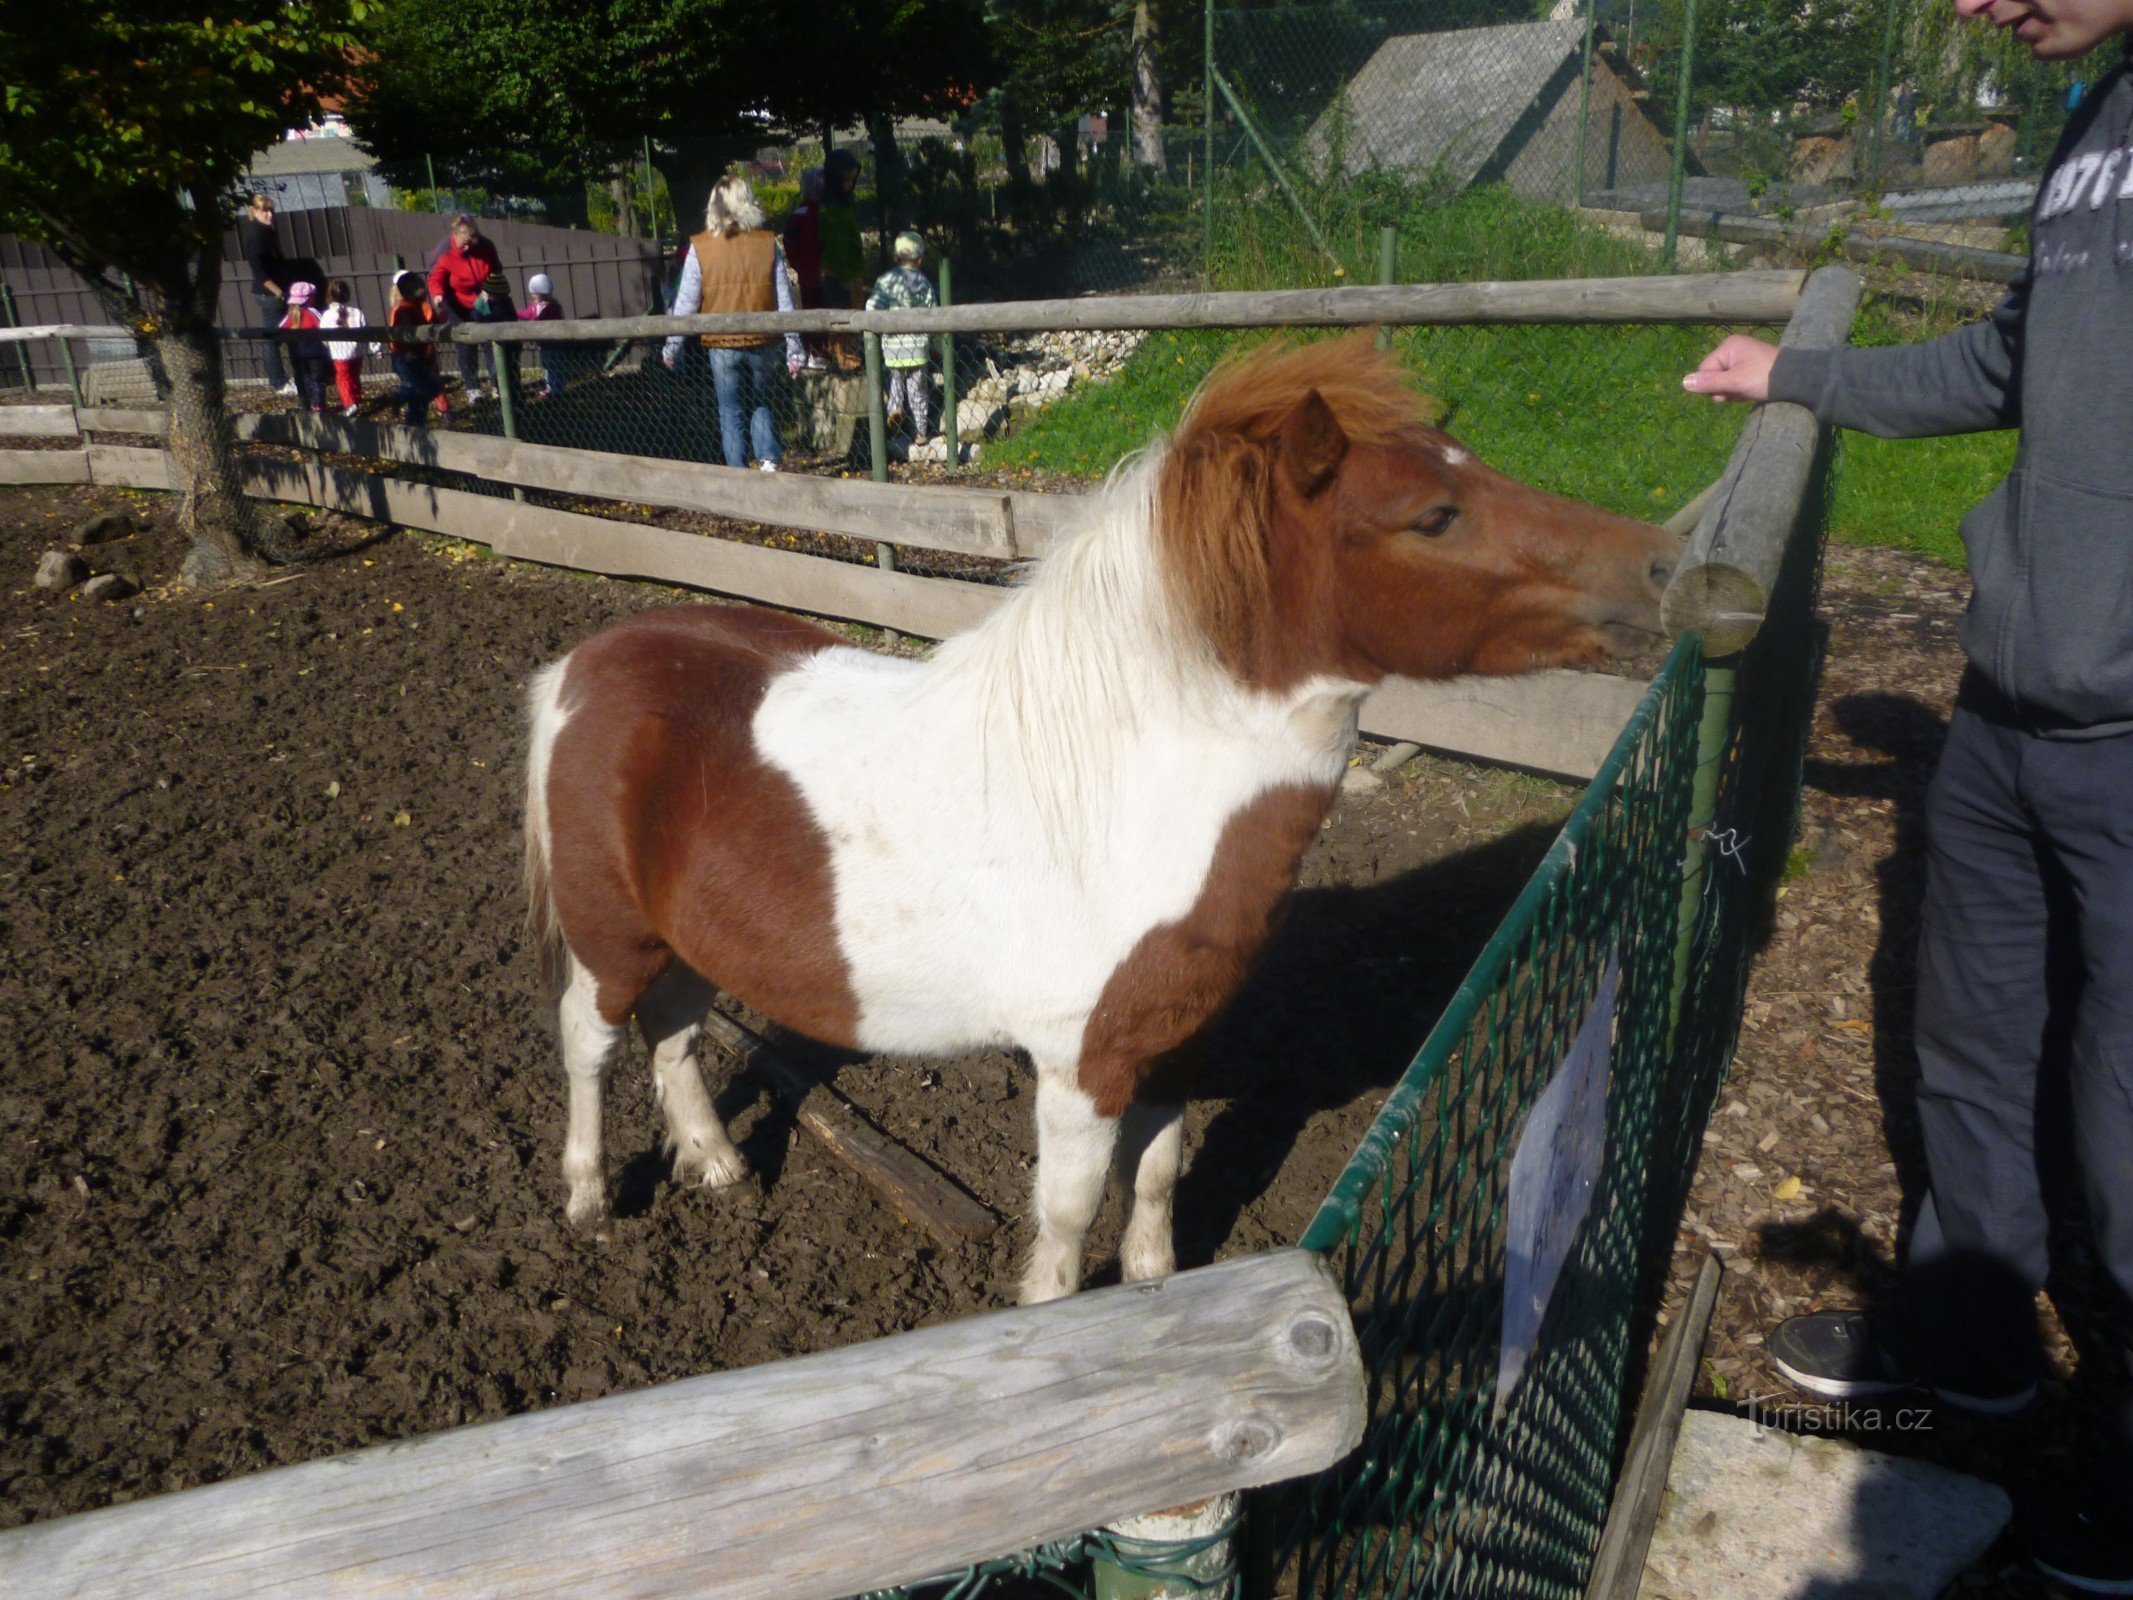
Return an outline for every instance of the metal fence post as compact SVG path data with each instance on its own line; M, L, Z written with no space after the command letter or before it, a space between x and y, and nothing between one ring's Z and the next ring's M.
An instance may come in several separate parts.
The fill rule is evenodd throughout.
M943 394L942 425L945 464L951 472L960 464L955 347L955 334L951 331L942 334L940 348ZM951 264L944 257L939 266L939 303L944 309L952 305Z
M1574 207L1583 206L1593 58L1595 45L1597 0L1587 0L1582 58L1579 117L1576 141L1575 170L1570 204Z
M1697 0L1685 0L1672 160L1662 257L1662 268L1669 273L1676 270L1679 222L1684 185L1691 89L1693 74L1697 16Z
M28 351L28 341L21 341L14 345L25 391L32 394L37 391ZM11 290L4 282L0 282L0 309L4 309L6 325L10 328L22 327Z
M881 352L879 335L870 331L862 334L870 439L871 478L877 482L887 482L886 413Z
M504 437L515 440L518 436L513 379L516 354L507 355L508 346L502 341L494 341L490 346L492 368L497 386L501 430ZM523 488L513 485L512 498L523 503L525 497Z
M84 402L80 379L70 340L65 336L60 336L57 340L72 402L77 409L82 408Z
M1389 287L1396 281L1397 263L1397 229L1393 226L1387 225L1380 228L1377 284ZM1376 333L1376 346L1380 351L1391 348L1392 334L1389 327L1380 326Z
M1203 154L1204 182L1203 217L1203 287L1210 290L1214 287L1212 262L1215 195L1215 139L1214 126L1216 61L1215 56L1215 19L1214 0L1205 0L1204 13L1203 98Z
M1872 109L1873 120L1869 135L1869 153L1865 178L1870 193L1880 194L1884 128L1888 120L1888 112L1893 76L1893 55L1902 0L1886 0L1884 32L1878 66Z

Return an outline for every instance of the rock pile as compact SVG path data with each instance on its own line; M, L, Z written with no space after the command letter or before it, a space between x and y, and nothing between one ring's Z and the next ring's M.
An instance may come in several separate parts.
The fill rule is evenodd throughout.
M1115 374L1146 336L1139 331L1052 331L1004 339L983 349L983 372L959 396L958 432L962 439L996 436L1019 415L1038 410L1066 396L1076 384L1105 379Z

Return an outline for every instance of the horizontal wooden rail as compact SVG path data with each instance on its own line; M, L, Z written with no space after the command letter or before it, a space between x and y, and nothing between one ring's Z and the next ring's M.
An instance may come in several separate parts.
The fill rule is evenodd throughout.
M662 338L705 334L951 333L1372 326L1376 325L1683 323L1728 325L1784 322L1797 302L1806 274L1793 269L1691 275L1107 296L972 304L896 311L822 310L493 323L462 322L414 330L332 329L332 338L376 344L395 339L459 343L588 341ZM318 341L320 333L238 328L222 330L227 336Z
M435 467L524 488L701 511L743 520L1007 560L1031 557L1048 548L1079 502L1077 497L1045 496L999 490L889 484L770 472L522 442L496 436L324 418L300 413L242 414L234 419L239 438Z
M822 1600L914 1580L1153 1509L1316 1472L1342 1459L1362 1437L1364 1374L1344 1295L1320 1257L1289 1249L807 1356L488 1423L0 1533L0 1590L15 1600L228 1600L276 1594L315 1600L470 1600L473 1596Z
M67 405L22 404L18 405L0 405L0 438L73 438L78 434L73 408Z
M1897 261L1918 271L2011 284L2028 266L2028 255L1959 246L1887 233L1841 223L1821 227L1734 214L1712 213L1699 220L1684 214L1678 229L1683 236L1716 238L1727 243L1782 246L1815 251L1831 249L1851 260L1866 263ZM1666 231L1665 212L1650 211L1639 214L1642 228L1654 232Z
M1810 484L1823 430L1811 413L1799 405L1776 403L1759 406L1749 418L1662 599L1662 618L1669 634L1698 631L1708 657L1726 657L1743 649L1759 630ZM1852 270L1835 266L1818 269L1779 343L1786 348L1832 349L1846 343L1864 286Z
M0 328L0 345L57 338L134 338L132 330L114 325L49 324L24 327Z
M986 618L1012 591L1000 586L898 572L678 530L545 507L346 468L254 457L245 462L247 491L262 498L305 504L483 544L500 556L613 576L676 584L937 640L964 631ZM1435 683L1390 679L1363 703L1361 730L1374 737L1582 781L1592 776L1643 691L1643 680L1592 673L1544 671L1513 678L1471 678ZM172 488L169 458L163 450L91 443L84 451L0 451L0 483L87 483L145 489ZM1077 496L1019 496L1060 526L1070 520ZM1018 529L1031 526L1018 509Z

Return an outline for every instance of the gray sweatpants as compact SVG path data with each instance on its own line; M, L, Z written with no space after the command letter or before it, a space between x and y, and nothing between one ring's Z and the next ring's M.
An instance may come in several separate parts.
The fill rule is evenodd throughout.
M2079 1175L2112 1305L2111 1338L2123 1350L2133 1339L2133 903L2133 733L2082 740L2041 736L1976 680L1966 680L1926 805L1927 885L1920 935L1916 1035L1920 1070L1918 1098L1931 1190L1904 1261L1902 1345L1925 1377L1943 1387L1981 1396L2012 1392L2035 1377L2039 1356L2034 1297L2048 1270L2046 1189ZM2103 1441L2107 1467L2133 1492L2133 1412L2121 1403Z

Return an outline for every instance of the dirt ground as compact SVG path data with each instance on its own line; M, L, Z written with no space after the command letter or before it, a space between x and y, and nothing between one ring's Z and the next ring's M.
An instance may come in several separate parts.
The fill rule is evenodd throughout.
M1699 1379L1696 1403L1759 1413L1784 1428L1847 1436L1873 1448L1936 1461L1999 1483L2017 1497L2062 1493L2076 1474L2083 1428L2125 1381L2096 1328L2098 1271L2077 1223L2060 1242L2051 1296L2040 1301L2054 1368L2038 1404L2020 1419L1996 1422L1934 1412L1919 1430L1898 1426L1898 1405L1831 1405L1793 1391L1769 1363L1763 1336L1786 1316L1813 1309L1874 1304L1889 1288L1898 1243L1925 1193L1915 1109L1916 1066L1911 1039L1917 925L1923 890L1922 803L1962 671L1958 629L1970 588L1965 575L1895 552L1831 548L1821 605L1831 632L1805 774L1802 833L1751 981L1737 1060L1710 1127L1682 1231L1670 1304L1677 1307L1696 1258L1714 1251L1728 1268ZM2038 1597L2056 1592L2032 1574L2005 1538L1956 1585L1961 1596Z
M1026 1072L1010 1057L817 1063L866 1113L1008 1220L992 1241L953 1255L937 1250L795 1129L764 1084L713 1065L711 1078L757 1178L715 1197L667 1181L641 1051L616 1071L607 1127L619 1218L611 1243L581 1241L561 1221L564 1088L519 932L519 700L526 675L603 624L675 593L494 561L461 544L327 523L311 539L342 554L206 598L160 591L182 555L162 497L89 489L0 490L0 980L0 1264L0 1526L40 1519L389 1439L873 1337L1009 1301L1033 1144ZM1426 759L1340 807L1311 854L1287 928L1214 1042L1177 1207L1184 1264L1292 1241L1567 809L1569 790L1543 781ZM141 531L88 554L149 586L118 605L58 599L28 586L37 558L95 511L130 509ZM1113 1274L1116 1199L1091 1240L1095 1282Z

